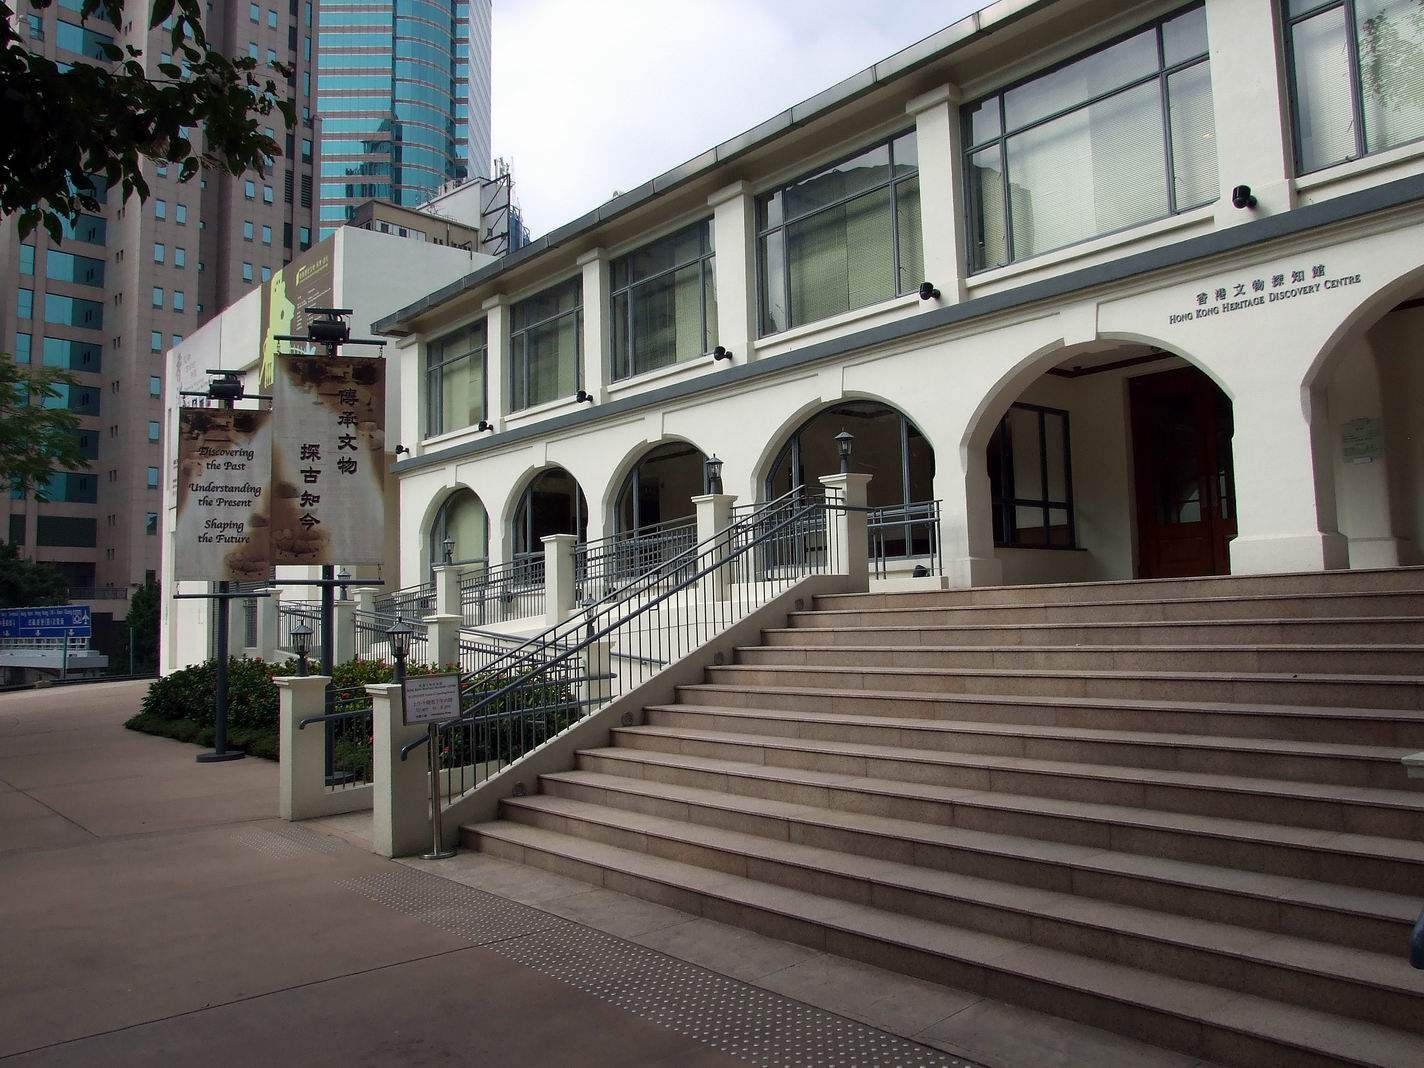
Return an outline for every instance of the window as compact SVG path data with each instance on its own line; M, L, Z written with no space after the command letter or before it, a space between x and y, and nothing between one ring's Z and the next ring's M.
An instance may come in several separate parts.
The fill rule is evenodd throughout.
M250 220L244 220L243 225L243 239L251 242L254 238L254 223Z
M255 183L251 180L244 180L244 195L245 199L251 200L255 198Z
M1424 48L1424 12L1415 0L1286 0L1286 36L1290 65L1292 110L1297 170L1301 174L1424 138L1424 86L1419 77L1420 50Z
M104 219L89 215L79 214L75 218L62 221L63 234L66 239L71 238L81 241L94 244L106 244L106 223Z
M270 246L272 243L272 230L270 225L263 225L261 228L261 234L262 244Z
M760 278L760 334L769 334L882 301L917 287L922 279L923 261L915 136L911 131L795 181L757 199L758 259Z
M156 536L158 532L158 514L155 512L145 512L145 534L149 536Z
M971 271L993 268L1215 201L1218 192L1213 109L1204 8L1197 6L963 108Z
M20 245L19 262L20 275L34 276L35 254L35 248L33 244L25 243Z
M987 466L991 490L994 542L1001 546L1037 548L1073 548L1077 543L1073 509L1068 411L1015 402L996 429L987 448Z
M268 66L274 65L277 61L277 54L274 49L268 48L266 51L266 62Z
M271 268L265 265L260 267L260 276L263 283L270 281L271 275Z
M154 203L154 214L156 219L163 220L167 218L167 205L165 200L161 199L157 199Z
M716 305L711 221L706 219L615 260L612 265L612 376L615 380L683 362L710 351L717 343Z
M114 46L114 39L61 20L55 23L56 41L60 49L82 55L89 59L104 60L109 58L105 50Z
M97 503L97 479L96 475L79 472L52 472L44 483L37 486L36 500L62 503Z
M18 364L27 364L31 363L32 343L32 334L25 332L17 332L14 354L14 362Z
M511 310L511 410L517 410L574 395L581 384L582 317L581 312L581 277L575 277L514 305Z
M161 243L155 243L153 247L153 262L157 264L164 264L166 257L166 246Z
M242 262L242 280L247 283L253 282L253 265L249 262Z
M152 292L152 307L156 308L160 308L164 307L165 293L163 287L153 287Z
M179 334L173 334L171 337L171 345L174 347L178 346L183 340L183 335Z
M249 7L249 18L252 23L256 24L260 22L261 12L259 5L250 2Z
M309 227L304 226L299 228L299 242L301 251L309 248L311 244L311 231Z
M44 319L48 323L74 326L97 330L103 329L103 307L101 302L49 293L44 296ZM29 317L24 313L28 310L22 298L21 305L21 317ZM21 290L22 296L29 291Z
M9 517L9 531L8 540L11 545L25 545L25 515L12 513ZM32 20L36 16L29 16Z
M153 466L149 466L146 471L147 477L146 483L148 488L156 490L159 486L159 469Z
M161 429L161 425L159 421L153 420L147 421L147 438L150 443L156 443L160 441Z
M175 204L175 221L179 224L186 224L187 216L187 212L186 205L180 204Z
M163 350L163 334L159 331L151 331L151 352L160 354Z
M97 287L103 287L105 274L105 262L100 259L51 250L46 253L46 278Z
M17 317L23 319L31 319L33 312L33 290L26 288L18 288L18 298Z
M254 42L249 42L247 48L249 58L253 59L257 59L259 55L259 50L257 44Z
M273 188L269 185L263 185L263 199L264 203L270 204L274 203L274 195Z
M150 396L155 397L161 396L162 390L162 386L161 377L152 374L149 378L149 392Z
M173 267L181 269L186 266L186 253L184 248L176 246L173 250Z
M69 547L97 547L97 519L91 518L39 515L36 519L36 544L40 546Z
M431 436L477 424L486 417L486 389L487 325L484 319L431 341L426 348L426 435Z
M313 143L311 139L304 138L301 143L301 162L311 162L313 154ZM309 75L304 75L304 77L309 77Z
M276 10L269 9L267 13L267 23L269 27L275 29L278 25L278 16Z
M183 290L174 290L172 296L172 307L174 311L180 312L185 310L185 295Z

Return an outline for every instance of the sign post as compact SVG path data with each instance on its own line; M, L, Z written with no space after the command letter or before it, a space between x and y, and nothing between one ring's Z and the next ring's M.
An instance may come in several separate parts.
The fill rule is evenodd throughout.
M455 850L445 848L442 839L438 733L440 726L460 717L460 677L457 672L402 679L402 705L404 724L409 725L426 724L430 788L430 803L432 834L432 849L423 859L446 859L455 855Z

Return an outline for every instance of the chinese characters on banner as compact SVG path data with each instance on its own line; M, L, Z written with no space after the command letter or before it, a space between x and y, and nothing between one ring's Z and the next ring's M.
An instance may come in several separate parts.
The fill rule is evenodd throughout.
M274 438L272 461L272 563L284 565L380 564L384 549L384 382L385 360L377 358L282 355L276 358L273 388Z
M266 411L184 407L179 411L177 510L174 544L176 580L265 581L271 577L269 483L272 455L272 414Z

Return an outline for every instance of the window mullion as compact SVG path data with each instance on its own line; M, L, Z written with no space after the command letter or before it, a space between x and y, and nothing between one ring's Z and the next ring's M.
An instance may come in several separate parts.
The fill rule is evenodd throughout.
M1177 205L1174 153L1170 111L1169 80L1165 70L1165 57L1162 27L1160 23L1154 32L1158 61L1159 98L1164 139L1165 175L1168 209L1169 214L1177 214Z
M1351 83L1351 99L1354 122L1354 136L1355 158L1362 158L1367 152L1364 123L1363 88L1359 57L1359 41L1356 14L1356 6L1354 0L1345 0L1342 6L1344 11L1347 54Z

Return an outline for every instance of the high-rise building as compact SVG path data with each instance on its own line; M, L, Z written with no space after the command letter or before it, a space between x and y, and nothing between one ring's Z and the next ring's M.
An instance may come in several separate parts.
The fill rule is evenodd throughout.
M79 416L88 469L55 473L42 500L8 493L3 537L30 558L53 563L68 577L73 599L89 601L95 610L96 640L103 649L103 622L124 618L131 589L158 572L164 354L218 311L261 284L315 240L315 140L312 122L313 3L298 0L211 4L205 29L210 45L226 54L255 56L263 77L277 61L294 65L287 92L297 108L298 124L288 133L275 113L268 131L284 149L265 174L228 175L206 170L185 184L177 181L179 167L144 164L150 197L124 201L116 189L101 193L101 213L81 215L66 226L63 242L52 242L41 227L21 240L13 222L0 229L0 351L10 351L18 363L62 367L73 372L80 384L45 403L67 407ZM168 29L149 29L142 17L118 27L93 17L81 20L79 0L64 0L46 9L25 10L19 28L25 45L61 63L102 63L101 43L142 48L148 68L171 61Z
M319 9L318 110L321 160L320 223L322 237L350 219L356 206L373 197L411 208L426 201L448 182L491 176L490 114L491 0L323 0Z

